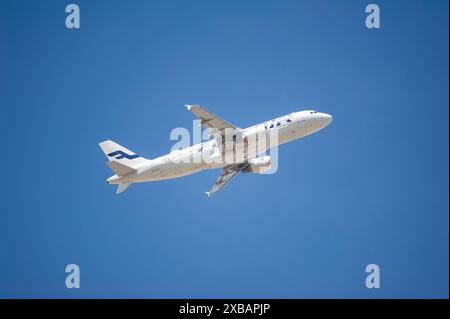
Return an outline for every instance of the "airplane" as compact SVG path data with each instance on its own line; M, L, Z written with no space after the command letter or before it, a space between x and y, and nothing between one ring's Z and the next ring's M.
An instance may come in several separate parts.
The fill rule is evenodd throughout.
M257 156L272 147L315 133L331 123L332 119L331 115L313 110L308 110L296 112L243 129L238 128L199 105L184 105L200 120L203 127L213 132L214 138L187 148L173 151L166 155L153 159L147 159L110 140L104 141L98 144L109 160L107 164L115 174L106 180L106 184L118 184L116 194L122 193L132 183L169 179L189 175L207 169L223 169L210 191L205 193L210 197L230 182L239 172L246 173L264 173L272 168L271 156ZM263 144L262 150L257 147L264 137L271 141L271 145ZM232 161L223 161L225 157L233 153L237 154L240 149L240 158L231 155ZM232 140L231 144L226 142L230 140L230 130ZM192 160L195 155L201 160ZM276 136L274 140L270 136Z

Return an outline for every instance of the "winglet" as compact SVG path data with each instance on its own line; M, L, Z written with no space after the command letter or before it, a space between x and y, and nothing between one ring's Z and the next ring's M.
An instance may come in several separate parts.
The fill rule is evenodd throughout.
M210 193L212 192L205 192L205 193L208 197L209 198L210 198L212 194Z
M184 106L188 109L186 110L190 110L192 107L192 105L186 105Z

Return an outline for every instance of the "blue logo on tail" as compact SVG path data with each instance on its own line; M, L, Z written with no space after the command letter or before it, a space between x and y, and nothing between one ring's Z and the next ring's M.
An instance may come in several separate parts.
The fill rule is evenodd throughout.
M136 154L132 155L126 153L122 151L118 150L110 153L106 155L110 157L115 157L115 159L119 159L126 158L130 160L133 159L140 157L140 156Z

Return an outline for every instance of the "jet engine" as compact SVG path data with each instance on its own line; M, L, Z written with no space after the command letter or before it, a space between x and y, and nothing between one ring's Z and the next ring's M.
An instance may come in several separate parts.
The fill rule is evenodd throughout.
M271 157L269 156L263 156L265 157L260 157L252 159L248 161L249 166L243 170L241 171L244 173L262 173L267 171L271 169L272 168L271 161Z

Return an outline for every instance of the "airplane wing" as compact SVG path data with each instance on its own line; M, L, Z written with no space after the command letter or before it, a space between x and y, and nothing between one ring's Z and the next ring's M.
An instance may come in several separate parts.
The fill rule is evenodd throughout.
M225 135L225 129L229 128L230 129L234 129L240 131L240 129L221 118L199 105L185 105L187 109L193 112L197 118L201 120L201 124L206 128L210 128L215 130L219 132L223 138Z
M235 164L224 167L220 175L212 187L210 191L205 193L210 197L216 192L220 190L225 186L241 171L248 167L249 163L243 163L239 164Z

